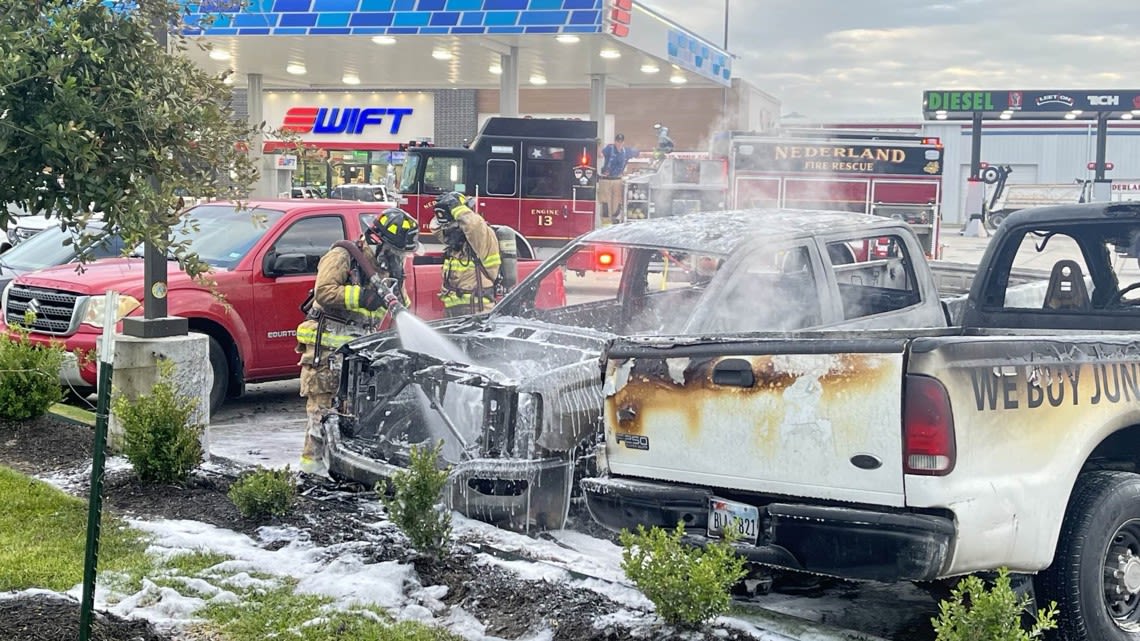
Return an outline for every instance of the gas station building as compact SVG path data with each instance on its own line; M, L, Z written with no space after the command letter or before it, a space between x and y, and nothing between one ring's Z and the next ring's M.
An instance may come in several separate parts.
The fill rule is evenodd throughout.
M779 101L732 74L732 57L727 51L633 0L254 0L239 10L224 10L207 2L188 4L190 30L205 37L210 50L188 52L202 68L219 74L231 72L236 112L273 129L288 124L319 157L295 159L271 138L258 143L266 153L257 196L273 196L301 183L331 187L344 182L382 182L391 164L398 174L402 157L399 146L413 141L456 147L473 138L484 120L494 115L589 119L599 122L599 138L606 143L619 131L634 148L650 150L656 141L655 122L667 126L678 150L705 151L710 134L719 129L760 130L772 127L779 115Z

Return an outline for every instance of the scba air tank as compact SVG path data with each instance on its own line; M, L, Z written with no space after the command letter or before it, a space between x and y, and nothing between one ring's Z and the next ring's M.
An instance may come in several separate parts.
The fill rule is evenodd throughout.
M518 260L516 232L508 226L495 226L494 230L498 241L501 260L500 273L502 277L502 284L505 289L510 290L518 283Z

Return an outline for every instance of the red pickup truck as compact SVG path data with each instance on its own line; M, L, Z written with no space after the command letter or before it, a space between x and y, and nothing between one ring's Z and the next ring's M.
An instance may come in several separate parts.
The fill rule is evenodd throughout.
M191 250L212 267L217 291L226 299L224 303L171 262L168 280L168 314L188 318L190 331L210 336L210 362L215 380L211 395L211 409L217 409L226 398L241 395L245 384L298 377L298 355L294 352L296 327L303 319L299 307L313 285L319 258L338 240L359 238L362 228L386 208L380 204L330 200L268 200L247 203L242 211L230 203L209 203L194 208L189 215L200 223L197 230L175 234L174 241L189 240ZM21 322L29 305L39 309L29 338L35 342L61 341L71 354L93 354L103 317L104 293L110 289L120 292L118 318L143 315L143 262L139 257L102 259L88 264L81 274L70 264L21 275L3 290L0 330L7 332L9 323ZM442 256L429 254L408 257L406 288L413 301L412 311L422 319L439 319L445 315L439 297ZM94 358L68 358L60 378L73 387L91 389L97 381ZM538 266L524 238L518 244L520 280ZM565 297L564 290L543 292L555 302Z

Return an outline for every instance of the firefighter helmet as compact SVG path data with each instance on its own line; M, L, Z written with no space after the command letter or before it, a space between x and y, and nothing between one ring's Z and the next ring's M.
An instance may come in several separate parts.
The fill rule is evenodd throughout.
M366 240L375 246L384 246L397 251L409 252L416 251L418 247L418 224L409 214L398 208L392 208L385 211L373 221L365 233Z

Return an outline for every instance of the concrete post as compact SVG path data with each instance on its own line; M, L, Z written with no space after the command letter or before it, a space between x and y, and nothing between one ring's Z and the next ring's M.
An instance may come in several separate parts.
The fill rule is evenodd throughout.
M209 445L210 393L213 383L213 373L209 365L209 337L203 334L193 333L183 336L149 339L119 335L115 337L112 380L113 392L133 399L151 392L154 385L160 381L160 360L171 360L174 366L173 381L179 393L194 400L196 409L191 417L191 421L205 426L201 438L204 460L209 460ZM121 452L123 445L123 425L112 411L108 426L108 445L113 451ZM100 336L98 344L103 343Z
M596 159L596 167L599 171L604 163L601 157L602 150L614 132L606 132L606 103L605 99L606 87L606 74L590 74L590 119L597 123L598 147L599 158ZM595 229L602 227L602 204L596 198L595 205ZM597 196L602 193L602 180L598 179ZM609 212L607 215L614 216L614 212Z
M518 57L518 46L511 46L508 53L500 54L500 65L501 69L500 80L500 99L499 114L504 117L519 117L519 80Z
M966 199L966 224L962 235L984 238L989 236L985 226L983 206L984 200L984 183L980 180L981 164L981 147L983 131L983 113L974 111L972 119L970 176L968 180Z
M606 74L590 74L590 119L598 123L598 136L601 142L605 143L609 141L612 134L617 132L608 132L605 130L606 120Z
M1096 135L1096 152L1094 181L1092 195L1093 202L1109 202L1111 198L1111 180L1107 179L1105 173L1107 169L1107 151L1108 113L1097 114Z
M252 198L271 198L276 197L276 170L269 165L268 160L263 154L264 144L264 135L258 131L251 141L250 155L259 171L259 177L253 188ZM249 73L247 77L247 97L248 123L253 127L258 127L264 119L263 96L263 78L262 74Z

